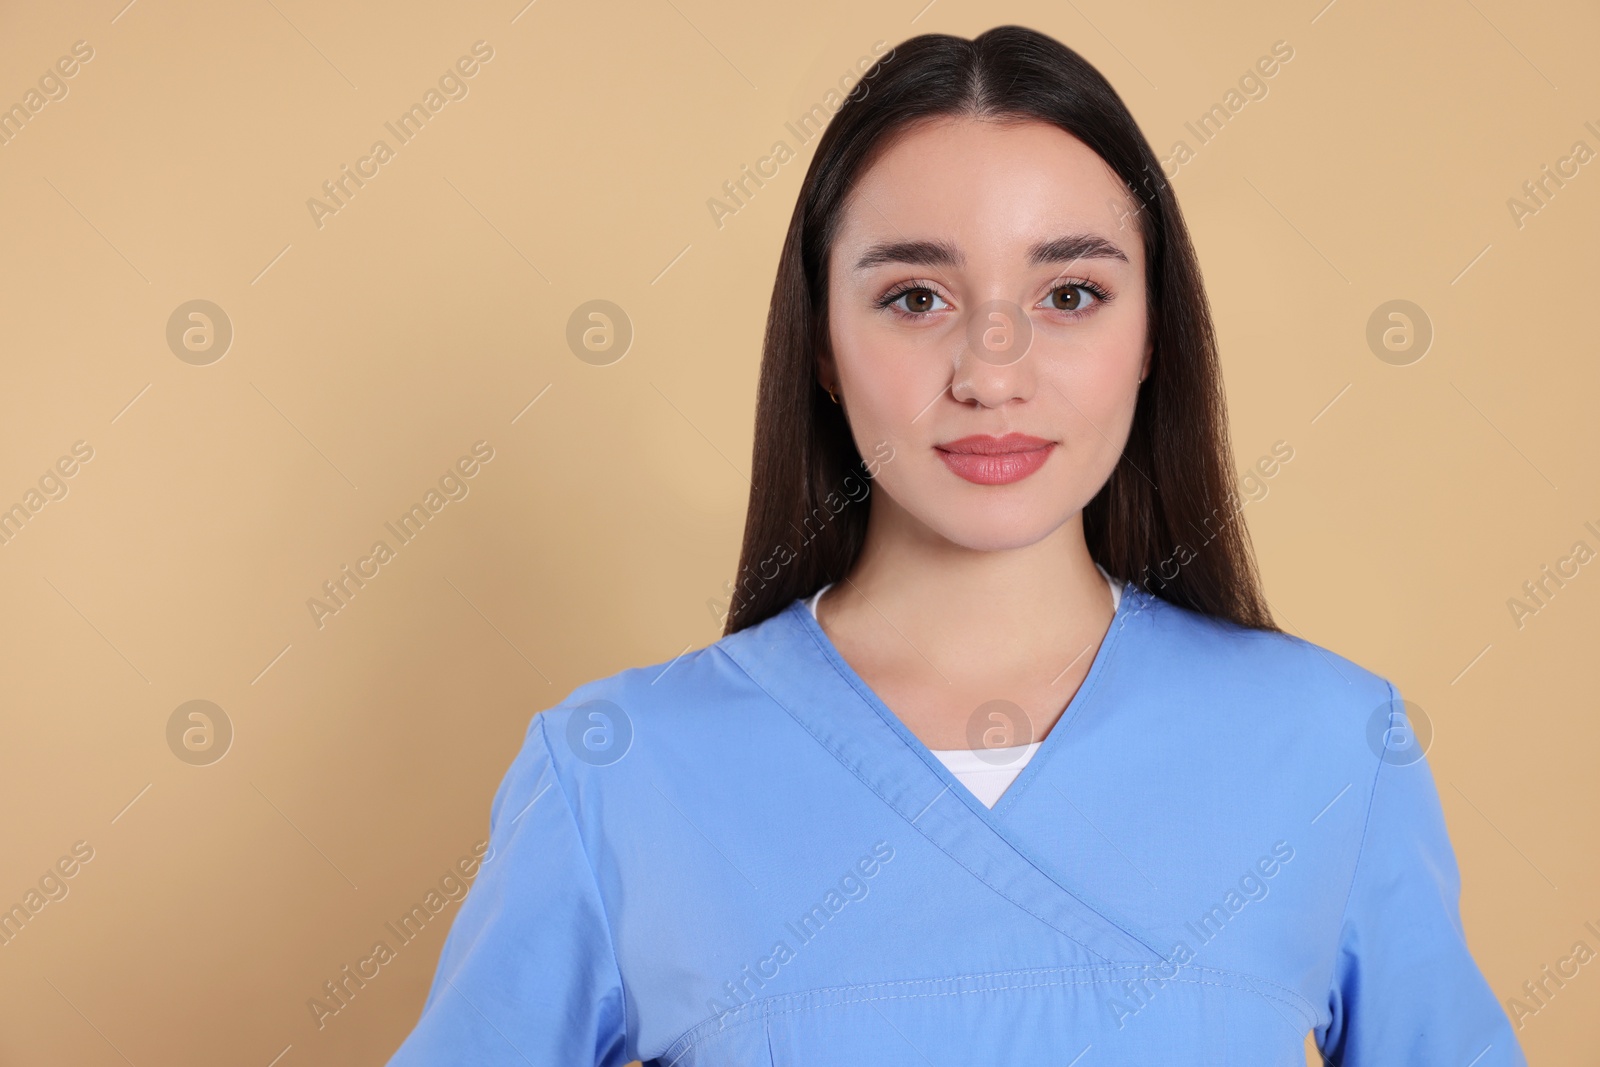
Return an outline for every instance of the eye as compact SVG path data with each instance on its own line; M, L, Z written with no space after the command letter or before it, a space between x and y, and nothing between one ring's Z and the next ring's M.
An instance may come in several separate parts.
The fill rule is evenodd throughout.
M920 317L940 309L932 304L934 300L940 301L945 307L949 306L938 293L930 287L913 282L898 285L882 296L876 303L877 308L890 308L903 317ZM906 300L906 306L900 305L902 300Z
M1110 293L1094 283L1086 281L1072 281L1056 286L1041 304L1047 305L1052 309L1074 318L1083 315L1099 304L1110 300Z

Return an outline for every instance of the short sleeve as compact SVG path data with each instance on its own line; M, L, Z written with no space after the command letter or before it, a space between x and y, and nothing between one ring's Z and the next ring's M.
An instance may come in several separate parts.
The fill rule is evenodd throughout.
M1344 1067L1405 1064L1409 1067L1502 1067L1527 1064L1509 1021L1469 951L1459 913L1460 877L1431 771L1405 718L1405 706L1391 683L1389 729L1375 729L1373 793L1344 914L1329 999L1331 1022L1314 1036L1327 1062Z
M542 714L535 715L523 746L498 789L491 806L489 850L449 932L419 1022L389 1062L391 1067L436 1067L452 1063L488 1067L560 1064L564 1067L619 1067L627 1062L624 995L605 910L567 795L557 776Z

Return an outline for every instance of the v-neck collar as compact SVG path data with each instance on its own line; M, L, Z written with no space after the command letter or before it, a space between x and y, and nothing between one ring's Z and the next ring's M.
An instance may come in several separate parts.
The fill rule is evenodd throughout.
M1063 873L1050 870L1002 819L1060 748L1072 723L1094 699L1113 661L1129 652L1130 620L1158 599L1129 584L1082 684L1034 755L992 810L975 797L883 702L845 660L799 597L776 615L719 643L719 647L765 692L911 826L991 888L1103 961L1154 963L1163 956L1100 901L1092 901Z

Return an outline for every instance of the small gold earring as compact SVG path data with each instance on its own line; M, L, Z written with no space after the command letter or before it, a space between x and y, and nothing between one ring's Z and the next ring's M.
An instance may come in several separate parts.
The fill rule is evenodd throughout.
M838 398L832 390L827 390L828 394L834 403L838 406L839 402Z

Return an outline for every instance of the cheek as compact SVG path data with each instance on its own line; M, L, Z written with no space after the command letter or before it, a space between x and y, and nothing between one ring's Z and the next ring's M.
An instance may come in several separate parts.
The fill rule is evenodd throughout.
M1059 341L1049 338L1039 338L1029 356L1036 357L1041 381L1041 398L1066 407L1069 414L1082 413L1077 421L1088 418L1111 434L1112 430L1103 420L1109 419L1114 425L1118 415L1130 415L1136 402L1144 348L1143 320L1107 323L1104 327ZM1062 395L1071 400L1071 406L1064 403Z
M1130 415L1136 402L1138 386L1138 361L1115 354L1102 353L1090 358L1080 358L1066 362L1058 368L1051 382L1071 401L1070 405L1063 404L1069 414L1078 416L1078 422L1088 418L1111 434L1119 415L1125 412ZM1062 398L1058 394L1054 399L1060 404Z
M916 433L923 425L911 423L950 383L952 361L946 350L950 341L931 329L897 331L884 328L877 320L864 315L846 317L831 330L837 370L849 396L850 420L862 437L870 426L877 439L899 439Z
M1078 341L1069 345L1040 344L1029 353L1039 377L1039 399L1063 405L1062 393L1089 415L1086 403L1102 411L1108 402L1131 398L1138 377L1139 361L1132 348L1111 337L1101 337L1089 342Z
M1128 438L1138 399L1139 359L1123 351L1088 353L1079 350L1072 358L1041 361L1039 400L1050 412L1049 420L1061 437L1066 450L1059 458L1069 461L1056 474L1073 485L1074 491L1096 487L1112 474Z

